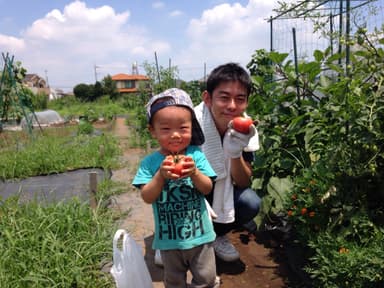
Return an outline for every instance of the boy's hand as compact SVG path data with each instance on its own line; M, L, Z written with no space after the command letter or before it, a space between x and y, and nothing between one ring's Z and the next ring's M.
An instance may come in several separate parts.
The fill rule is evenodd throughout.
M172 155L168 155L163 161L161 165L159 170L161 175L164 179L175 179L179 178L179 176L171 172L174 168L174 160Z
M178 155L178 163L175 163L174 156L170 155L168 155L163 161L160 167L160 172L163 178L165 179L169 179L174 180L191 176L196 174L196 169L195 164L191 156Z
M187 156L185 156L182 163L183 163L183 166L182 177L185 177L192 176L196 174L196 170L195 163L192 158L193 157Z

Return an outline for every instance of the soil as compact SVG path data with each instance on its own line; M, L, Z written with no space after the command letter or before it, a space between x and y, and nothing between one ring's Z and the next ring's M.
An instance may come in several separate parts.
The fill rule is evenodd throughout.
M221 288L246 287L266 287L270 288L293 287L304 287L298 284L300 282L297 276L290 267L285 248L283 244L270 241L270 238L261 231L252 234L245 231L235 231L229 234L230 239L240 253L241 257L238 261L227 263L217 259L217 271L221 281ZM119 209L122 213L127 213L126 217L118 222L119 228L123 228L130 232L134 239L142 246L145 260L149 269L153 282L153 288L164 288L162 281L163 272L162 268L155 265L153 261L154 257L154 252L151 246L153 238L154 228L153 218L151 205L145 203L141 198L138 190L134 188L131 184L133 178L140 160L148 152L143 149L135 149L129 148L129 129L125 124L125 118L118 117L113 128L114 134L119 137L123 155L121 159L124 168L112 172L112 180L124 183L126 184L126 191L113 199L113 209Z

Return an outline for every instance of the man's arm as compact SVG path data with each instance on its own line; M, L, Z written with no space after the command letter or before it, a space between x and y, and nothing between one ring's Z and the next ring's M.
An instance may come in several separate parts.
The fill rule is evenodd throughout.
M250 126L254 129L248 134L245 134L235 131L230 127L224 138L223 145L224 150L231 159L231 169L230 173L233 181L236 185L242 188L246 188L250 186L251 182L252 171L251 162L253 161L253 157L249 157L250 155L245 153L252 153L250 152L243 152L244 149L248 144L250 140L255 134L256 128L252 125Z
M250 186L252 173L251 165L249 162L245 161L243 157L242 156L239 158L232 158L231 161L231 176L235 185L241 188L246 188Z

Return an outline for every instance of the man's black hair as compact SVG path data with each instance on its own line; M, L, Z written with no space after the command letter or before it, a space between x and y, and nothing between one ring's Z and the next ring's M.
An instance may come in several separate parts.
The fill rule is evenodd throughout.
M230 82L237 81L241 83L245 87L247 92L248 97L251 93L252 87L252 82L250 77L247 71L237 63L230 62L219 66L214 69L210 74L207 80L207 86L206 91L211 95L217 86L224 82Z

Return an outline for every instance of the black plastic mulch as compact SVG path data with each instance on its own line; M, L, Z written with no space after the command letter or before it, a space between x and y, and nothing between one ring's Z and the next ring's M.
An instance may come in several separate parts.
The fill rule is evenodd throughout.
M76 197L84 201L88 201L90 198L90 173L96 173L98 183L111 177L111 172L98 168L87 168L61 173L42 176L37 176L19 180L12 180L0 181L0 199L4 200L12 196L18 196L21 202L32 200L36 200L40 202L45 202L49 203L63 201Z

